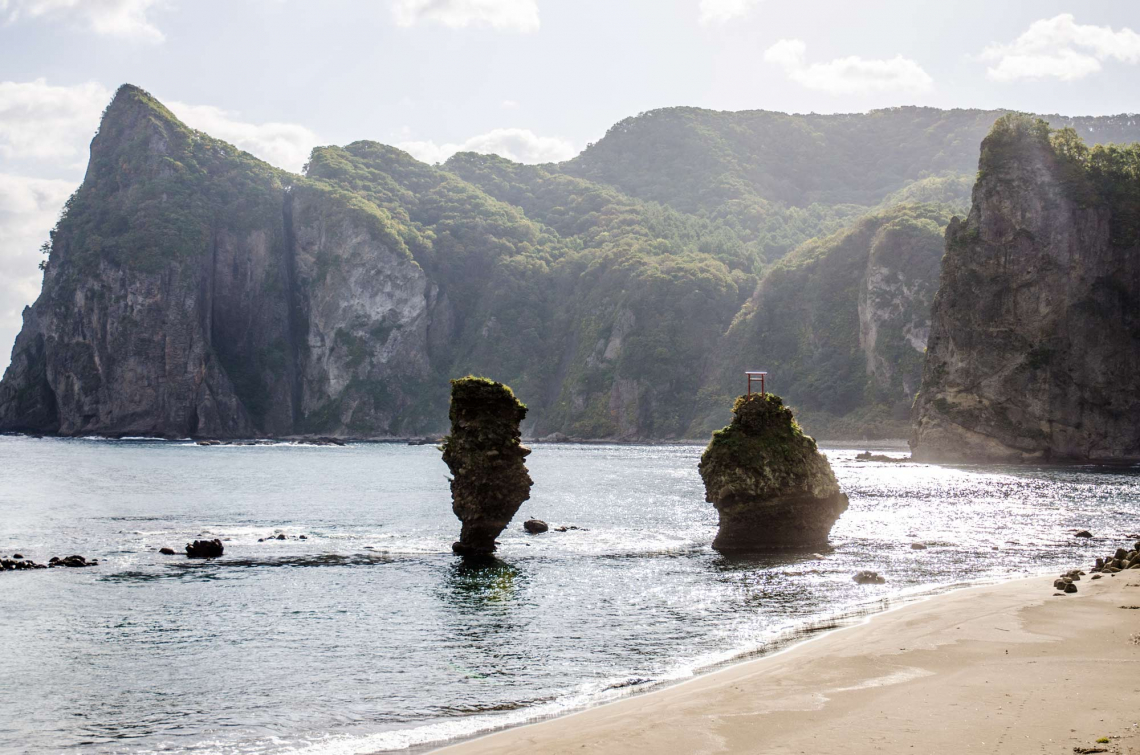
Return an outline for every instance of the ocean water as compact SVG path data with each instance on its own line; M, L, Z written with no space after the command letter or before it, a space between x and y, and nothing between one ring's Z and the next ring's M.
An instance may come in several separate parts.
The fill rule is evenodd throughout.
M710 549L717 522L696 470L700 446L537 445L528 462L536 487L501 542L499 561L484 567L464 566L449 550L458 532L439 451L430 446L356 444L341 448L291 444L203 447L187 442L72 440L0 437L0 556L18 552L39 562L73 553L100 559L99 567L0 573L0 752L337 754L424 750L448 740L541 718L656 687L770 648L803 630L943 588L1083 565L1140 529L1140 472L1134 469L953 467L855 462L860 446L824 448L852 504L833 530L831 551L731 560ZM202 562L156 552L201 537L224 539L225 557ZM530 515L583 530L527 536L520 521ZM867 567L888 576L885 585L856 586L850 575ZM1091 542L1074 538L1072 528L1088 528L1098 537ZM280 531L290 539L257 542Z

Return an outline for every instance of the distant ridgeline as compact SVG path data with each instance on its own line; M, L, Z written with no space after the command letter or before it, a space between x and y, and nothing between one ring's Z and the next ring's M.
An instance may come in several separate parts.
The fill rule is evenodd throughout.
M1140 459L1140 145L1089 148L1072 129L1053 131L1043 122L1024 116L1009 116L999 120L982 145L980 168L968 219L953 222L949 228L920 395L915 405L915 430L911 442L916 457L929 460L1100 461Z
M833 116L667 109L627 119L570 162L530 167L494 157L463 153L432 167L393 147L367 142L315 149L303 177L285 172L182 124L146 92L126 85L118 91L93 142L87 175L53 232L41 296L28 310L0 389L0 429L43 433L230 437L314 434L365 437L413 436L446 429L449 379L474 372L508 382L529 407L524 434L627 439L702 437L725 423L744 368L766 368L809 432L824 436L902 436L920 377L945 229L955 210L966 210L980 142L1001 112L906 108ZM1140 139L1140 121L1125 117L1051 119L1097 141Z

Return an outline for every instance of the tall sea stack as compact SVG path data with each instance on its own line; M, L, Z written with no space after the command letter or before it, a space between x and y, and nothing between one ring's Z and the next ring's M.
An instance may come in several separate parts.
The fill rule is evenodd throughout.
M1024 115L1000 118L983 144L971 211L965 221L953 220L948 228L939 290L934 302L922 386L914 407L913 456L931 461L1104 461L1140 458L1140 176L1140 146L1088 148L1073 130L1051 131L1045 123Z
M489 557L495 550L495 539L508 524L523 502L529 498L532 482L524 462L530 450L521 444L520 424L527 414L527 407L519 401L508 386L485 378L469 376L451 382L450 420L452 430L443 445L443 459L452 473L451 487L454 513L462 522L460 539L452 545L454 552L465 557Z
M720 516L719 532L712 545L719 550L733 552L763 551L772 549L816 547L826 545L831 528L848 506L847 496L841 492L828 462L818 450L814 439L805 435L779 396L753 394L736 399L731 424L714 434L701 459L699 470L706 488L706 500L714 504Z

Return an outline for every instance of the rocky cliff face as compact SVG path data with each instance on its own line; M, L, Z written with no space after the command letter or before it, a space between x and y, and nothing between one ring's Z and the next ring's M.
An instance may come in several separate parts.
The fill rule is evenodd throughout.
M890 182L863 174L868 145L883 141L876 124L920 138L906 150L925 155L928 122L894 112L870 118L825 118L833 149L810 148L828 178L801 175L806 116L741 115L760 129L742 143L728 138L715 149L720 157L749 154L775 171L761 182L769 199L799 175L808 207L768 209L745 196L722 197L710 186L699 207L660 189L691 189L671 181L675 171L722 183L719 165L680 148L707 131L683 129L675 145L620 131L570 164L530 166L487 155L458 154L442 166L425 165L398 149L367 141L315 149L303 176L288 174L186 126L144 91L126 85L118 92L93 143L87 176L54 230L42 294L29 310L0 389L0 432L224 437L311 435L386 437L443 433L447 425L448 380L465 374L489 374L510 384L530 405L524 434L631 439L699 437L724 424L745 369L765 368L813 432L831 437L898 437L916 389L947 208L932 204L893 205L887 209L847 203L878 201L887 184L903 187L894 197L955 197L960 183L954 175L919 177L931 165L893 154ZM628 162L629 193L590 179ZM735 116L686 110L684 123L733 125ZM778 263L766 256L814 234ZM653 116L641 125L674 123L671 117Z
M1140 458L1140 179L1136 178L1140 148L1087 148L1073 131L1052 132L1043 124L1021 116L999 120L983 145L971 211L964 221L955 219L947 229L945 254L911 442L915 457L924 460L1099 461Z
M423 377L433 289L402 243L375 212L327 188L273 169L223 143L188 130L142 90L124 86L117 94L92 145L88 175L55 230L41 297L24 313L24 325L0 389L0 429L65 434L243 437L307 432L385 434L400 426L396 416L416 399L407 386Z

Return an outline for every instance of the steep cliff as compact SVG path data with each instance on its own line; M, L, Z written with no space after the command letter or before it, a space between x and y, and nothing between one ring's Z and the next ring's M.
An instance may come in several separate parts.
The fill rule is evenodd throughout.
M1022 115L1000 119L983 143L971 211L965 221L955 219L946 230L946 247L911 442L915 457L928 460L1099 461L1140 458L1140 147L1087 147L1073 130L1051 131L1045 123Z
M28 310L0 389L0 431L81 434L236 437L315 434L381 438L440 433L447 427L448 380L465 374L494 374L529 404L523 434L632 439L700 437L725 423L744 370L764 366L814 434L831 437L898 436L917 385L947 208L896 202L957 199L962 191L955 158L981 112L905 110L841 117L666 110L627 122L570 163L527 167L494 156L458 154L439 167L425 164L398 149L367 141L315 149L304 176L288 174L180 123L166 108L138 88L123 86L109 107L92 146L88 173L53 232L41 296ZM1137 127L1111 117L1092 121L1101 137Z
M401 388L423 376L430 287L384 214L353 197L274 169L226 144L189 129L144 91L125 85L115 96L92 143L88 174L55 228L41 296L26 312L11 363L0 386L0 429L73 435L240 436L386 430L415 397Z

